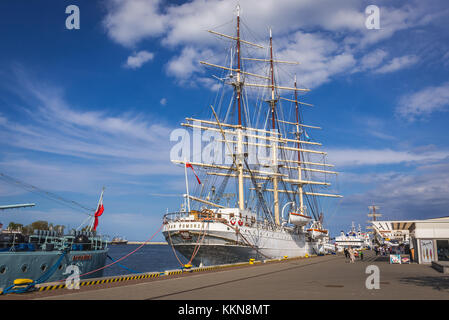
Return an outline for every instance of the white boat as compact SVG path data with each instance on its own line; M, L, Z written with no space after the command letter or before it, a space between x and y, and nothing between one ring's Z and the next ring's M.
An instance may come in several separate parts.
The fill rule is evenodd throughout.
M309 91L297 87L296 75L293 86L281 86L275 80L275 68L280 63L288 62L273 59L273 37L270 29L269 45L265 47L268 57L254 56L254 52L247 52L247 46L256 49L264 46L244 40L241 36L239 10L236 11L236 35L227 35L214 31L209 32L233 43L224 66L205 62L200 63L223 73L220 77L215 77L223 86L217 95L222 104L210 107L211 113L209 119L187 118L182 125L193 130L194 135L214 134L213 159L204 159L206 153L196 149L190 154L190 141L188 141L188 154L201 155L191 160L187 158L171 159L173 163L183 165L185 170L186 190L181 210L164 215L163 233L169 245L173 246L175 254L180 253L188 260L188 264L209 265L251 260L301 256L325 253L328 247L328 232L323 227L323 216L320 209L321 199L338 198L342 196L329 192L329 178L338 173L328 170L333 165L326 163L326 153L319 149L321 144L312 140L305 130L311 131L320 127L303 124L302 107L311 105L301 100L297 93ZM193 191L189 189L188 173L192 169L198 183ZM320 232L309 234L306 229L309 223ZM289 205L292 209L287 220L283 218L283 212ZM229 204L233 196L230 189L235 186L235 206ZM279 92L291 92L294 97L285 98ZM266 69L267 74L255 74L256 70ZM260 101L268 101L268 105L256 106ZM293 112L282 112L284 106ZM228 94L230 103L223 102ZM248 99L254 99L257 104L249 103ZM259 64L254 69L250 63ZM186 145L179 142L179 149Z
M311 224L310 228L306 229L307 232L312 239L320 239L328 237L328 230L324 229L321 222L322 219L318 219L320 220L315 221Z
M361 232L360 227L358 232L355 231L354 223L352 223L352 227L350 231L346 233L343 231L341 231L341 234L335 238L335 243L339 251L341 251L345 248L351 247L354 249L358 249L367 248L369 244L369 234Z
M307 229L307 231L310 237L314 239L322 238L328 235L328 230L322 229L310 228L312 229Z
M298 226L304 226L308 224L312 221L312 217L300 213L294 212L290 212L289 221L291 223Z

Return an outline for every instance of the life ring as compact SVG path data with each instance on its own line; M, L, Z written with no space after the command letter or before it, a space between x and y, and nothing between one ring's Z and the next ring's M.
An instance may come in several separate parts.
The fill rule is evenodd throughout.
M239 219L238 224L240 226L244 225L243 224L243 221Z
M230 220L230 222L233 226L234 224L235 226L236 220L233 216Z

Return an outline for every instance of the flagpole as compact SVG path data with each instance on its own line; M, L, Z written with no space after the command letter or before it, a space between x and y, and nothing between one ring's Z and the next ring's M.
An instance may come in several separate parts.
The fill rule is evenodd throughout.
M102 202L103 195L105 188L103 185L102 190L97 206L97 210L96 208L97 211L99 207ZM90 230L92 231L94 225L95 219L95 215L94 217L93 215L92 220L90 224Z
M185 180L186 184L187 200L187 207L189 214L190 212L190 203L189 190L188 186L187 169L187 163L185 159L184 163L185 161Z

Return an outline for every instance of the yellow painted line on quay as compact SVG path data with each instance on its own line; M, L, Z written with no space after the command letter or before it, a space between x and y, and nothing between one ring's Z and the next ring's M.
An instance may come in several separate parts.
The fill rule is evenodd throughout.
M156 272L132 276L128 275L112 277L106 279L90 280L84 280L80 282L80 286L88 286L109 283L120 282L124 281L145 279L150 278L160 278L166 276L176 275L186 273L197 272L201 272L220 269L242 266L249 266L249 265L283 261L301 259L316 257L318 255L308 255L301 257L294 257L290 258L285 256L281 258L273 259L261 260L237 263L212 266L201 267L185 269L181 269L169 270L162 272ZM39 292L60 289L65 288L67 284L44 283L36 286Z

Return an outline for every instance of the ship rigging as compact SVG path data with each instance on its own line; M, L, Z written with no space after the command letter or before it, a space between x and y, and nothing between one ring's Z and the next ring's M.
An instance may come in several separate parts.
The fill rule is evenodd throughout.
M303 123L302 106L311 107L312 104L302 101L298 94L309 92L308 88L298 88L295 75L292 86L281 84L274 68L281 64L295 65L299 62L276 59L274 54L272 29L269 30L269 47L241 38L241 22L239 8L237 6L236 25L236 35L232 36L209 29L210 34L232 41L229 57L229 67L205 61L199 62L212 70L220 70L223 74L217 78L222 84L222 93L217 101L222 102L227 92L226 85L232 88L229 105L218 103L216 107L211 104L212 115L206 120L189 117L180 125L192 129L195 135L200 136L207 132L209 141L207 152L197 152L198 143L193 142L193 159L171 159L175 163L198 168L203 182L197 185L192 195L190 195L186 169L186 202L182 210L194 221L199 218L198 211L207 210L216 218L223 219L228 223L234 216L244 220L250 229L253 225L248 220L255 223L253 227L280 231L291 230L295 234L307 234L310 240L328 237L328 231L323 228L323 214L319 198L341 198L339 194L320 190L329 189L330 184L328 177L337 175L336 171L329 170L333 165L326 163L326 153L316 148L322 144L311 140L307 131L321 129L320 127ZM236 180L236 208L230 208L224 204L224 196L231 178ZM268 49L267 57L251 56L251 50ZM288 218L283 217L283 211L287 206L291 206ZM165 230L171 242L173 235L169 229L175 227L171 225ZM261 244L260 236L251 243L259 248ZM281 106L281 101L286 101L290 110L286 111ZM284 97L284 92L293 92L293 97ZM248 49L246 55L242 57L242 48ZM212 149L214 157L207 157ZM308 222L312 223L308 229L304 229ZM255 64L245 69L247 63ZM221 151L222 147L224 143L224 158Z

